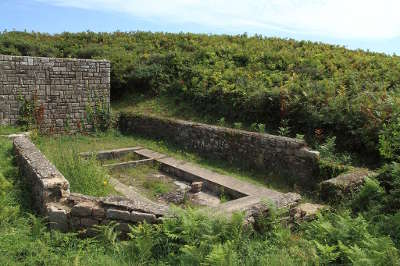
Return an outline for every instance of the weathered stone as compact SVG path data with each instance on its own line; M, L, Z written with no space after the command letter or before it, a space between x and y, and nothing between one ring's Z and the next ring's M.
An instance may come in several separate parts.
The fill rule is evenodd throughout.
M39 106L41 117L39 121L40 130L50 133L59 132L85 130L86 126L80 124L86 112L86 105L93 105L99 98L109 104L110 88L110 62L102 60L92 60L72 59L68 58L62 59L34 57L25 57L2 55L0 62L0 69L5 70L0 73L0 124L16 124L19 117L18 98L20 94L27 99L31 100L35 97L37 106ZM91 72L90 75L82 76L89 68ZM74 67L69 66L74 63ZM94 67L89 66L94 63ZM70 107L74 104L74 108Z
M279 174L291 176L298 178L297 183L306 185L312 182L318 177L319 161L319 153L309 149L304 141L290 138L220 127L197 123L173 119L169 119L135 114L131 113L122 113L118 124L122 132L140 134L152 137L164 139L193 150L204 156L212 158L217 158L232 163L244 164L245 166Z
M192 181L191 186L190 192L193 193L197 193L201 191L202 190L203 182L193 182Z
M116 196L111 196L105 198L101 201L104 206L114 207L121 208L131 211L131 210L135 210L137 211L139 210L144 212L153 213L157 215L163 215L167 213L168 209L166 206L164 206L152 203L139 199L129 199L124 197Z
M134 222L141 222L145 221L149 223L155 223L157 220L156 216L154 214L144 213L133 211L131 213L131 221Z
M80 218L78 217L72 217L71 216L70 221L71 228L75 230L80 229L82 228Z
M117 230L119 230L123 232L123 233L127 233L130 232L129 223L125 223L121 222L123 223L118 223L117 228Z
M315 219L318 212L322 210L327 209L328 207L324 205L308 203L303 203L295 207L290 210L290 216L292 220L292 221L296 222L309 221Z
M90 218L81 218L81 225L84 227L91 227L98 224L98 220L97 220Z
M95 205L91 202L81 202L72 207L71 212L72 215L75 216L85 217L93 215L92 214L92 210L94 206Z
M106 212L106 217L109 219L120 220L129 221L131 220L131 216L129 211L125 211L113 209L108 209Z
M93 208L92 211L92 216L98 218L102 218L106 216L106 213L104 209L98 206L97 206Z
M320 183L320 195L322 199L327 200L338 200L351 194L359 190L359 189L363 184L366 177L373 177L377 176L377 173L370 171L366 169L357 169L347 173L342 174L334 178L324 181Z
M56 229L65 232L68 230L68 216L69 210L64 207L61 206L56 204L50 204L47 206L47 210L49 225L51 229Z

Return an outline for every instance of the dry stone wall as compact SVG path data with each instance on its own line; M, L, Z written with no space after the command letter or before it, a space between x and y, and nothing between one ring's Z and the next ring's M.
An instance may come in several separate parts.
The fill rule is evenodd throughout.
M129 231L129 224L133 224L145 221L149 223L156 223L160 222L162 217L167 214L168 209L166 207L153 204L139 200L131 200L124 197L117 196L101 197L92 197L70 192L69 187L69 183L61 173L46 158L26 136L18 136L13 140L16 160L22 174L26 179L32 190L32 199L33 207L41 214L47 217L51 228L63 231L75 231L82 230L87 233L94 233L93 228L94 225L106 224L112 221L117 222L120 229L123 233Z
M127 113L123 113L120 117L119 122L119 127L122 132L127 133L132 133L164 139L172 142L178 145L195 151L206 157L224 160L232 163L239 164L284 176L295 178L294 181L300 184L315 184L319 176L319 153L309 149L304 141L285 137L257 133L185 121L172 119L168 119Z
M20 96L27 100L34 101L40 110L40 125L43 130L54 132L61 132L67 129L75 131L84 128L86 123L85 115L87 106L92 105L99 100L103 101L108 107L110 94L110 62L103 60L69 59L16 56L0 55L0 124L4 125L17 123L19 116L19 109L21 104L18 100Z

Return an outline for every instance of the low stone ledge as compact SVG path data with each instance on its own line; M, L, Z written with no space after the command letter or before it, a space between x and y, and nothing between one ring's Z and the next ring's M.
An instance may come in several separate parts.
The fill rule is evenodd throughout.
M295 207L290 210L290 220L293 222L297 223L305 221L310 221L316 219L318 213L324 210L327 210L329 207L325 205L308 203L302 203Z
M17 136L13 141L16 158L17 163L22 173L26 178L32 187L33 195L32 195L34 206L38 209L39 213L46 215L48 210L47 203L61 201L70 194L69 187L69 183L57 169L56 167L49 162L26 136Z
M205 157L213 159L220 159L230 163L253 169L258 169L264 171L272 172L278 175L292 177L296 183L306 186L310 184L314 185L319 176L319 153L309 149L304 141L296 139L253 132L203 124L180 120L151 116L139 115L131 113L121 113L118 123L121 132L139 134L158 139L163 139L173 143L181 147L192 150Z
M357 169L348 173L344 173L334 178L329 179L324 181L320 183L320 195L323 200L338 200L350 195L355 192L357 192L364 183L366 177L376 177L378 173L365 169Z

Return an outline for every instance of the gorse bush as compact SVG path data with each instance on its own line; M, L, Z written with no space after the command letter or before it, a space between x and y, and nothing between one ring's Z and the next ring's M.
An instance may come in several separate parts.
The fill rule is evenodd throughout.
M191 104L198 113L215 116L216 119L223 117L230 122L256 123L265 124L276 130L280 127L283 135L300 133L310 137L317 128L326 136L335 135L341 147L353 151L367 151L378 156L378 135L384 124L389 124L399 104L400 72L400 57L374 53L348 50L343 47L310 42L242 35L233 36L223 35L180 34L137 32L94 33L90 32L76 33L48 34L19 32L2 32L0 36L0 54L89 58L106 58L112 62L111 83L111 92L114 99L126 93L142 93L154 95L164 94L171 95ZM281 121L290 121L286 125Z

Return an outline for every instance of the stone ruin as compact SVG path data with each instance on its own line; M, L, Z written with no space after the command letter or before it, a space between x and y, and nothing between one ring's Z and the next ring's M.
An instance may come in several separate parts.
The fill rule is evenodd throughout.
M68 124L69 131L77 131L88 128L85 120L88 106L93 106L99 99L109 107L110 85L110 62L103 60L89 60L22 57L0 55L0 124L15 124L18 120L20 103L19 98L37 101L40 108L41 127L48 132L64 132ZM121 114L118 124L120 131L126 134L140 134L169 141L181 147L195 151L205 157L221 159L234 164L246 162L246 166L268 172L277 173L282 176L295 176L300 184L314 184L319 181L319 153L309 149L304 141L289 138L176 120L130 114ZM93 226L116 221L122 232L127 232L130 224L141 222L157 223L170 214L168 206L147 199L116 180L112 180L114 187L125 196L92 197L70 192L69 183L26 136L14 136L14 148L17 163L22 173L31 185L34 208L41 214L47 217L50 227L64 231L73 231L85 229L88 234L92 233ZM190 163L139 147L124 149L95 153L97 157L122 154L126 152L134 152L142 156L142 160L123 163L109 167L131 167L138 164L156 162L160 164L163 171L173 175L177 178L191 182L191 193L195 194L204 191L216 193L222 189L231 196L231 200L213 207L212 212L229 215L237 211L244 211L248 222L254 222L257 216L268 211L268 207L264 202L269 202L280 208L289 208L291 219L299 221L310 219L324 206L316 204L305 203L299 204L301 197L298 193L284 193L251 184L226 175L221 175ZM357 169L351 173L345 173L333 179L322 182L320 186L323 195L344 195L357 190L367 177L376 174L364 169Z
M41 131L52 133L61 133L67 131L83 131L91 127L87 120L87 109L101 103L102 108L108 108L110 100L110 62L105 60L74 59L68 58L52 58L0 55L0 125L16 125L20 117L20 109L25 101L36 108L31 115L36 119Z

